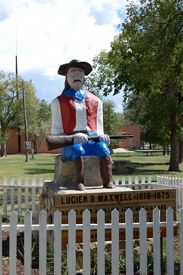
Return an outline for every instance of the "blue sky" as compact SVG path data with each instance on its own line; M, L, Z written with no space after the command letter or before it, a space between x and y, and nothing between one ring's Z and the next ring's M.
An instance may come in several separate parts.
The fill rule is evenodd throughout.
M73 59L78 59L90 62L92 64L93 57L100 53L101 50L108 50L117 30L116 27L121 21L119 17L119 10L123 12L125 17L125 11L128 0L32 0L0 0L0 70L11 72L15 72L15 55L18 54L18 67L19 73L25 80L31 80L36 89L36 95L41 99L43 99L50 103L53 98L59 95L63 87L64 78L58 75L57 71L60 64L66 63ZM122 99L122 94L112 97L108 97L115 102L117 111L121 111Z

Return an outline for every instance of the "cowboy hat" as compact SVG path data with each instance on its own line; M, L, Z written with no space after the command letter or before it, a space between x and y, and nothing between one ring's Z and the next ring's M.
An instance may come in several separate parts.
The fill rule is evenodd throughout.
M70 67L78 67L83 69L85 73L85 75L88 75L92 70L92 68L90 64L86 62L79 61L79 60L74 59L72 60L68 63L67 63L60 65L59 69L58 70L58 74L65 76L66 76L67 72Z

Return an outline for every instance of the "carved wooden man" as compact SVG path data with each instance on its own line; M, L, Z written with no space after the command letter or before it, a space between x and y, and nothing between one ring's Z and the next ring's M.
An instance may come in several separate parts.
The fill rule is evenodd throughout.
M58 70L58 74L66 76L64 89L60 95L52 101L51 105L52 115L52 127L51 131L52 135L73 136L73 145L65 146L62 151L62 158L66 160L73 160L75 165L74 166L76 170L76 175L75 190L85 190L83 173L84 169L83 156L97 156L100 161L100 170L104 188L114 188L114 185L112 181L112 162L108 146L110 142L109 136L104 134L103 129L103 105L101 100L97 97L83 88L85 78L92 70L90 63L73 60L68 63L60 65ZM99 141L88 140L88 136L99 136Z

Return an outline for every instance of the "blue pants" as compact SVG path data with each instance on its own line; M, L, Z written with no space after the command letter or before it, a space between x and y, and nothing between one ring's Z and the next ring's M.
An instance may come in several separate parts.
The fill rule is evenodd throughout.
M63 158L67 160L73 160L79 157L84 156L96 156L100 159L104 157L109 157L110 155L110 151L106 143L102 141L96 142L90 140L86 143L82 144L83 143L78 143L68 146L64 147L62 153Z

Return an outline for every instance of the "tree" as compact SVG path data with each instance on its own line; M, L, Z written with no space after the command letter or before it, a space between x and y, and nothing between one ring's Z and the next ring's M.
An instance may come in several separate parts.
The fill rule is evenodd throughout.
M170 143L170 120L169 113L167 113L167 106L165 106L166 102L164 100L163 95L159 94L155 95L150 93L145 95L139 94L137 97L135 94L129 98L128 102L124 111L124 116L125 122L130 123L135 123L141 125L141 136L142 142L148 142L151 149L151 145L154 144L162 145L165 153L167 148ZM153 107L156 106L156 108Z
M0 147L0 155L2 156L6 155L6 141L8 137L8 133L10 128L15 127L20 127L22 134L24 131L24 120L23 97L23 89L24 89L26 100L26 106L28 126L29 140L32 139L35 153L39 148L40 144L46 134L47 134L50 123L50 119L51 115L50 107L43 99L42 101L38 100L36 96L35 89L31 82L27 81L23 81L21 77L17 78L14 74L1 71L0 74Z
M33 143L33 147L34 153L37 153L39 149L41 144L45 137L48 133L50 129L51 121L50 122L51 116L51 111L50 106L46 101L42 100L41 101L37 100L36 106L34 114L31 118L29 126L29 133L31 137Z
M34 153L38 151L42 141L43 141L45 136L48 132L50 125L51 111L50 106L47 102L43 100L39 100L36 96L36 92L34 87L31 82L27 81L24 81L23 86L25 93L26 110L27 116L27 120L28 130L29 140L32 141ZM22 103L21 110L19 120L21 131L23 132L25 131L24 126L23 105Z
M8 137L8 130L13 124L19 112L21 104L21 100L17 99L18 96L21 92L18 86L17 85L17 81L14 75L9 73L4 73L2 70L0 73L0 156L6 156L6 141Z
M103 85L104 80L107 75L111 73L109 67L107 71L107 69L103 70L102 66L98 66L98 62L97 57L94 61L94 71L87 77L86 82L87 89L100 98L103 102L103 112L104 128L104 132L108 134L109 135L115 134L119 134L121 131L123 120L122 114L115 112L115 105L113 101L111 100L105 99L105 85ZM105 75L100 73L105 71ZM105 57L105 53L103 53L104 55Z
M171 153L169 170L174 171L179 171L179 142L182 112L183 96L183 32L183 10L182 1L178 0L140 0L140 4L130 4L127 13L127 17L121 28L119 35L111 42L111 51L99 54L98 61L104 69L105 65L110 68L113 77L110 82L107 78L106 93L109 93L112 89L116 94L124 87L125 96L124 100L127 102L131 97L146 96L151 95L148 100L155 98L159 100L158 104L153 106L151 114L155 115L155 110L158 111L160 104L165 108L163 113L167 112L169 116L168 120L170 133ZM167 116L157 118L164 120ZM154 121L158 124L158 120Z
M108 134L108 135L119 134L120 131L121 133L121 130L123 122L122 115L119 113L115 112L115 103L110 100L106 100L105 99L103 108L104 118L104 132Z

